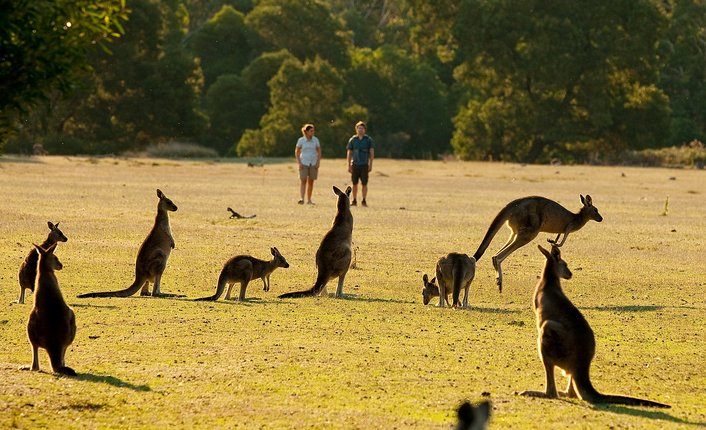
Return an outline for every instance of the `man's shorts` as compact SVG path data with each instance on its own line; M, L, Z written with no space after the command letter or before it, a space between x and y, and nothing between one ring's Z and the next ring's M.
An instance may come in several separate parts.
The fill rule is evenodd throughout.
M318 168L315 166L304 166L300 168L299 172L300 180L305 180L308 178L312 180L316 180L318 176Z
M368 182L368 176L369 170L368 165L358 165L352 164L352 184L357 185L359 179L363 186L366 186Z

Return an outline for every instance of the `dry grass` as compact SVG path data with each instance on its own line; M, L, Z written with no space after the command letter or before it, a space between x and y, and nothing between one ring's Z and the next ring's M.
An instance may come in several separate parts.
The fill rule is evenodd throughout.
M358 246L357 267L347 275L344 300L329 298L278 300L277 294L310 286L315 276L314 253L335 212L331 185L343 186L349 181L342 160L324 160L314 195L315 206L297 206L298 188L294 163L287 160L252 168L240 163L98 158L0 158L0 301L6 309L0 320L0 428L155 428L450 428L455 408L462 399L479 400L485 391L494 402L492 428L692 428L706 425L704 335L706 327L706 241L706 182L703 171L655 169L378 160L370 182L369 208L354 208L354 246ZM506 260L504 293L498 294L489 257L499 249L508 234L503 230L479 263L468 312L421 306L421 274L432 272L437 257L451 251L474 252L494 214L509 200L531 194L547 195L575 211L583 193L590 193L605 219L570 236L562 252L575 274L563 287L592 324L598 343L591 375L598 390L644 397L674 405L667 411L622 407L594 407L580 401L529 399L514 392L544 387L544 375L536 350L536 330L529 300L544 261L535 244L546 243L544 234ZM46 238L46 220L59 221L69 241L56 250L65 267L57 274L65 296L77 314L78 336L67 354L67 363L80 373L76 379L15 370L32 359L24 328L31 304L8 305L19 293L15 274L31 243ZM76 299L78 293L123 288L131 283L137 249L151 226L157 202L155 188L161 188L180 208L171 218L176 245L163 279L162 291L185 294L189 299ZM212 293L223 262L237 253L269 258L269 247L276 245L292 266L273 273L268 294L257 280L248 288L249 301L205 303L190 300ZM227 206L256 219L229 220ZM44 352L39 358L44 369L49 365ZM668 195L669 214L661 216Z

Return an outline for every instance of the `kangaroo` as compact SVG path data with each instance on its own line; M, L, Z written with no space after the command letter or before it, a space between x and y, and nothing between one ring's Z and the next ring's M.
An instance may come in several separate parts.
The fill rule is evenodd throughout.
M448 293L451 289L453 293L452 298L453 298L452 307L461 306L459 298L461 287L463 286L465 293L464 295L463 308L468 308L468 294L470 285L475 275L475 259L465 254L455 253L449 253L448 255L440 258L437 263L436 268L436 278L438 281L439 295L440 299L437 307L444 307L446 301L448 304Z
M28 254L20 266L18 275L20 288L20 294L18 299L12 303L24 304L26 290L34 291L34 287L36 278L39 255L38 251L33 247ZM67 238L59 228L59 221L55 224L49 221L47 224L50 230L47 238L40 246L45 249L47 249L58 242L68 242Z
M34 245L39 254L38 273L34 298L34 305L29 317L27 329L28 336L33 352L32 367L25 367L21 369L39 371L39 362L38 351L40 347L47 351L53 372L66 375L75 376L76 372L71 368L65 365L65 351L73 341L76 333L76 324L74 311L65 303L56 278L54 271L61 270L63 266L54 253L56 246L56 242L47 249Z
M157 188L158 203L156 219L153 227L139 249L135 266L135 280L131 286L125 289L117 291L85 293L78 296L80 298L103 297L127 297L131 296L141 289L141 296L149 296L149 283L153 282L154 286L151 296L156 297L174 297L178 295L162 293L160 287L161 278L164 271L171 251L175 246L169 222L168 211L177 211L177 206Z
M539 249L546 258L542 276L536 286L533 305L537 320L539 353L546 372L546 392L524 391L521 395L536 397L555 398L559 395L581 399L591 403L604 403L669 408L669 405L642 399L617 395L608 395L600 393L593 387L589 377L590 365L595 353L595 336L590 326L584 317L563 292L561 286L561 279L571 279L572 274L561 255L558 245L553 243L551 252L538 245ZM554 375L554 367L561 368L570 379L566 392L557 393Z
M433 297L439 297L439 287L436 283L436 276L430 282L427 274L423 274L423 288L422 292L423 300L423 304L427 305ZM450 303L447 296L451 293L450 289L445 290L446 299L446 303Z
M475 407L467 401L460 405L457 411L458 422L455 428L457 430L483 430L487 428L487 424L490 417L491 409L491 403L487 400L480 403Z
M493 265L496 271L496 283L502 293L502 273L501 264L510 254L531 241L541 232L557 233L556 239L547 241L558 246L562 246L570 233L579 230L590 220L600 222L604 219L593 204L590 194L585 197L581 195L580 199L583 206L578 213L573 213L556 202L546 198L537 196L525 197L512 201L501 210L491 223L478 249L474 255L476 262L480 259L496 234L505 222L511 230L511 234L508 240L498 253L492 259Z
M343 297L343 286L345 277L350 266L352 255L352 239L353 219L350 209L350 200L351 186L347 187L345 193L333 185L333 192L338 196L337 205L337 212L330 230L324 235L316 254L316 263L318 271L318 275L313 287L308 290L288 293L280 295L279 298L291 298L308 297L318 295L326 295L326 285L330 279L338 277L338 284L335 296L339 298Z
M245 255L236 256L228 260L225 264L220 274L215 295L198 299L196 301L215 301L221 296L227 283L228 287L225 299L231 301L231 291L235 282L240 282L241 286L238 300L242 301L245 300L245 294L248 283L254 279L260 278L263 282L264 287L263 291L269 291L270 285L270 275L278 267L288 268L289 264L276 247L271 248L272 260L268 261L261 260L251 256Z

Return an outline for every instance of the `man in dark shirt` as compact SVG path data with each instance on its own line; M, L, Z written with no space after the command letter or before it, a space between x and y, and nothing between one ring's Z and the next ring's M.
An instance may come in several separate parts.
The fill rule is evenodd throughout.
M356 134L349 139L347 146L347 160L348 172L351 173L353 186L352 189L353 199L350 205L357 206L357 188L359 180L362 184L362 206L367 206L366 198L367 194L368 173L372 170L374 155L374 143L371 137L366 134L366 125L363 121L359 121L355 126Z

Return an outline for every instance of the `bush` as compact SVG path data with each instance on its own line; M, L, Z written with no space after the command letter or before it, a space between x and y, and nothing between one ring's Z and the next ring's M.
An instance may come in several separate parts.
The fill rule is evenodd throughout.
M216 158L219 154L215 149L209 148L192 143L171 141L171 142L153 145L146 148L145 152L147 156L157 158Z

